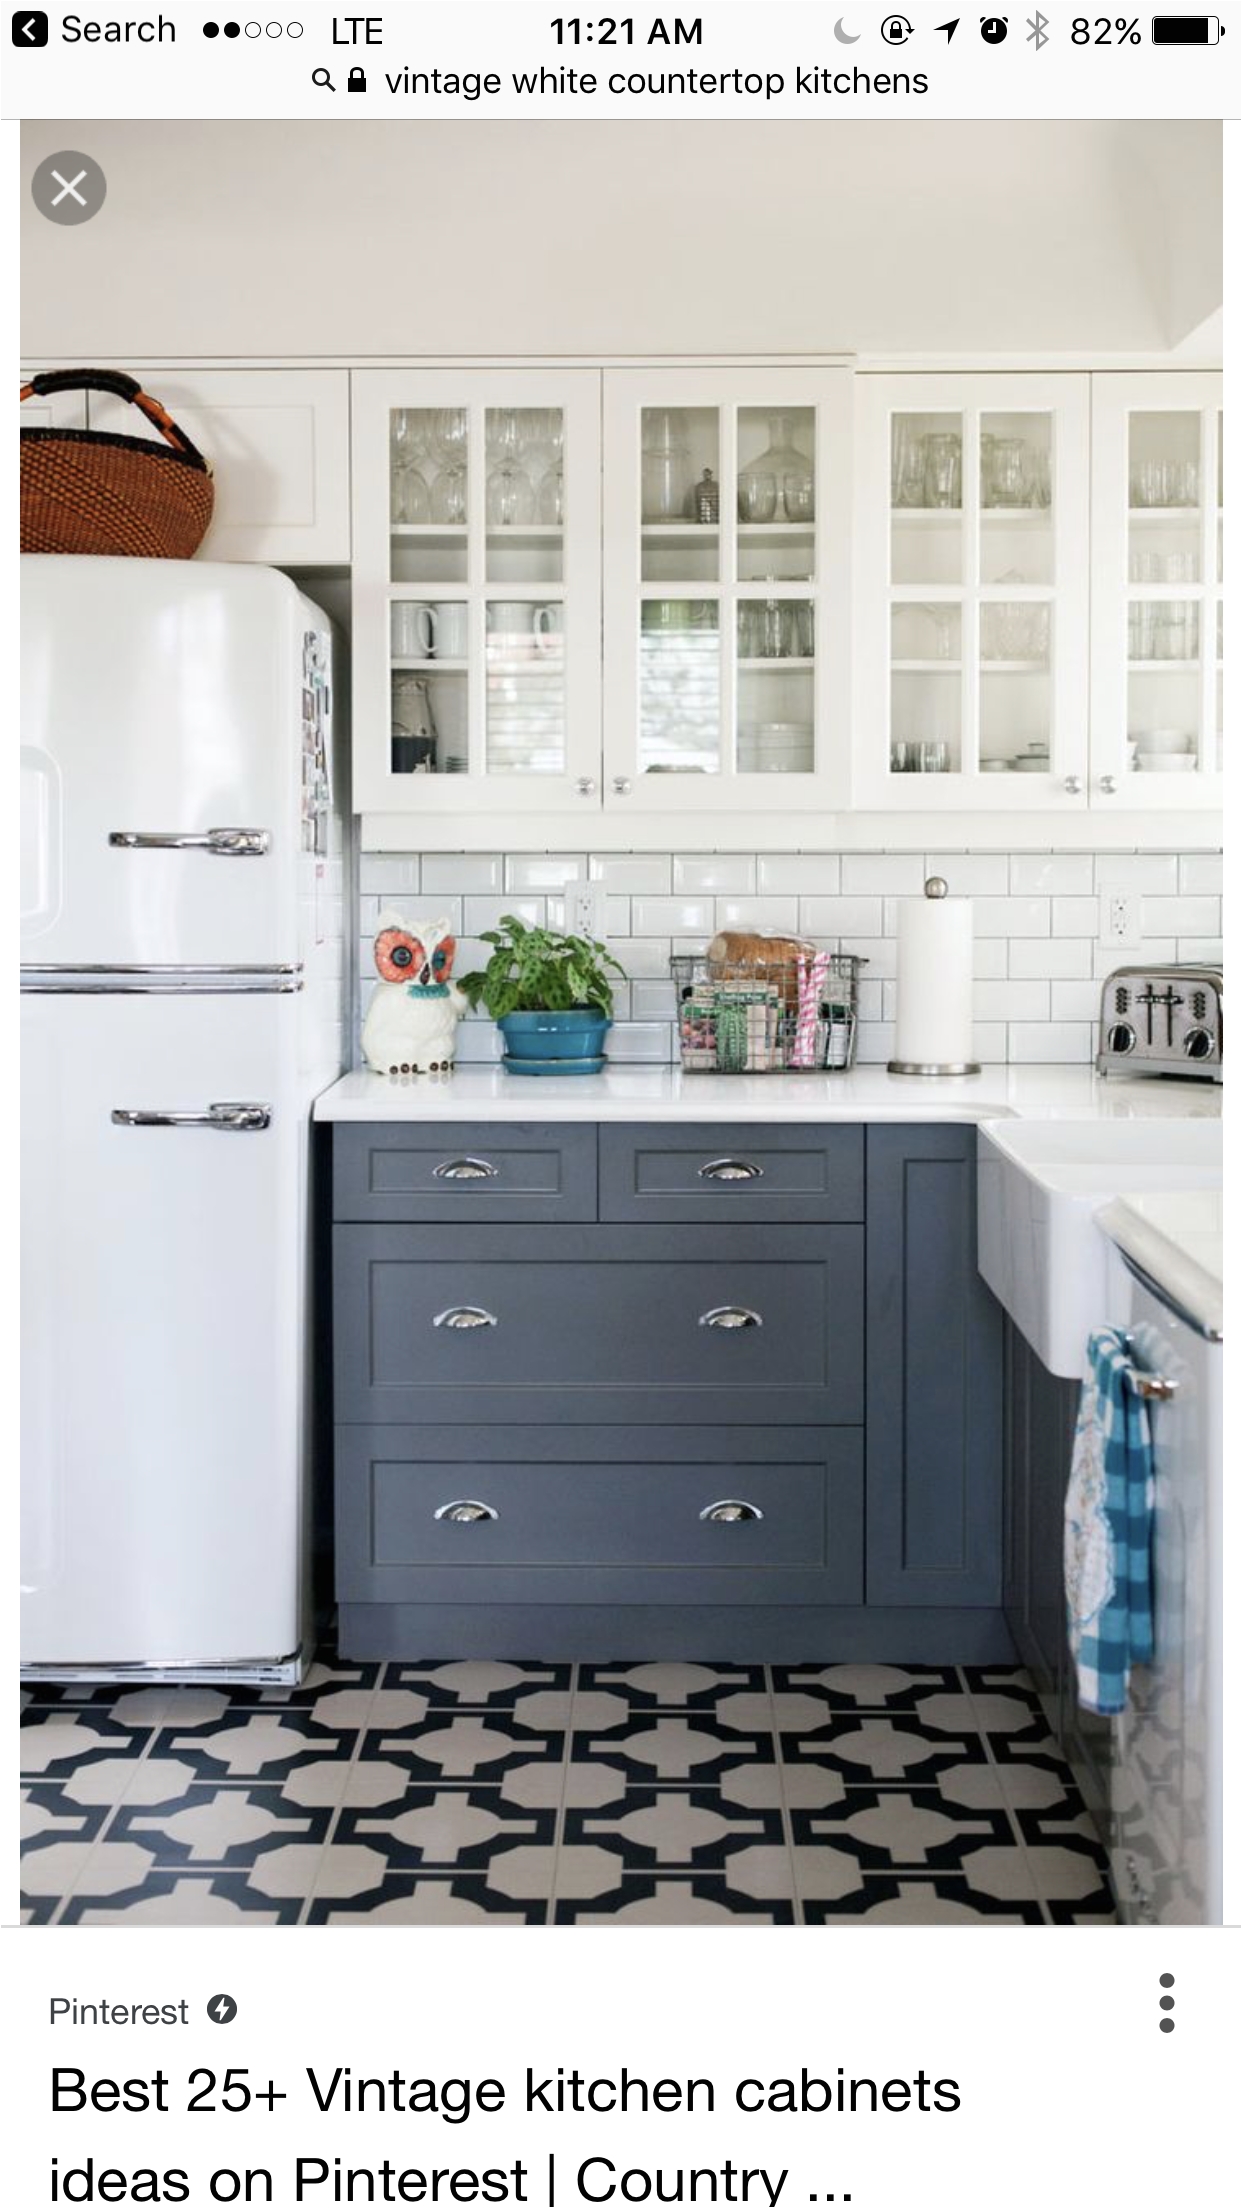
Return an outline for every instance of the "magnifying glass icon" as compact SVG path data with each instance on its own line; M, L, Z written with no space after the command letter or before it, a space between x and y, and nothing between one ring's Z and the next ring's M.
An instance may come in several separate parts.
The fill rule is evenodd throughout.
M335 92L335 88L328 69L320 67L312 70L312 82L315 86L328 89Z

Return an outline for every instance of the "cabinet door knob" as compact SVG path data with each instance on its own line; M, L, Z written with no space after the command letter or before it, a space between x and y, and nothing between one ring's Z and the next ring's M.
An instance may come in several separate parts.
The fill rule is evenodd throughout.
M622 796L630 794L632 785L630 778L620 775L613 776L612 787L614 793Z
M577 792L580 796L587 797L595 793L597 785L595 779L588 777L580 777L577 782Z
M699 1325L717 1330L741 1330L763 1327L762 1316L749 1307L735 1306L721 1306L700 1315Z
M721 1523L754 1522L762 1519L765 1513L758 1507L742 1499L725 1498L708 1505L699 1514L701 1522Z
M462 1498L444 1503L434 1511L435 1520L456 1523L473 1523L496 1520L499 1514L495 1508L477 1500Z
M1105 774L1100 779L1099 787L1102 794L1109 796L1116 794L1117 787L1116 778L1111 774Z
M1080 777L1076 775L1065 776L1064 785L1066 793L1072 796L1080 795L1082 786Z
M496 1327L498 1319L481 1307L465 1306L455 1306L444 1310L434 1318L433 1325L437 1328L445 1328L449 1330L471 1330Z
M433 1169L433 1178L451 1181L471 1181L498 1177L499 1168L489 1162L471 1157L463 1157L442 1162Z
M708 1161L698 1168L699 1177L709 1180L731 1182L756 1180L763 1177L764 1168L748 1160L723 1157Z

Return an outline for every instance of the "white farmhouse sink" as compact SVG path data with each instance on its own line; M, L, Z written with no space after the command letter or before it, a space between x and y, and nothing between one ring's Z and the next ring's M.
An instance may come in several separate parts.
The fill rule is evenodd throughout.
M1109 1323L1107 1242L1093 1215L1117 1195L1219 1188L1222 1174L1222 1129L1218 1119L1190 1118L1145 1120L989 1122L978 1128L978 1262L980 1273L1048 1370L1062 1377L1081 1378L1086 1340L1092 1329Z

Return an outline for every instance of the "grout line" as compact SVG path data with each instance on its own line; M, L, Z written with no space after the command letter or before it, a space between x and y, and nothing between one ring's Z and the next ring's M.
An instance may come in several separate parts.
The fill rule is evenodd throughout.
M1036 1867L1015 1813L1010 1803L1006 1781L1006 1767L1000 1764L993 1754L987 1733L980 1719L965 1667L957 1668L962 1693L966 1696L975 1720L975 1728L984 1750L988 1765L996 1775L1005 1817L1030 1878L1032 1897L1040 1908L1042 1924L1050 1925L1052 1921L1048 1907L1040 1890ZM1020 1676L1024 1691L1033 1691L1028 1673L1021 1667Z
M786 1800L784 1763L780 1734L775 1711L775 1690L772 1666L764 1665L764 1677L770 1707L774 1762L777 1774L783 1837L789 1866L791 1895L794 1926L805 1926L806 1922L802 1899L799 1891L791 1812Z
M561 1786L556 1810L552 1846L553 1852L544 1922L548 1926L554 1926L556 1921L557 1888L566 1820L569 1777L573 1754L574 1724L581 1666L576 1662L571 1665L569 1688L569 1706L566 1719L561 1770Z
M369 1720L387 1665L381 1664L370 1692L362 1722L356 1727L353 1748L344 1768L344 1778L338 1799L332 1806L329 1820L320 1849L319 1860L295 1922L299 1926L306 1924L328 1853L334 1843L350 1778L360 1759L362 1747L369 1727ZM313 1717L314 1704L306 1706ZM407 1773L407 1792L410 1778Z

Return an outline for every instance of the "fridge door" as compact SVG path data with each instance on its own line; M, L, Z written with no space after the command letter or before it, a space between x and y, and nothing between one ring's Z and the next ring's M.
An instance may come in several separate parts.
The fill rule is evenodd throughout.
M239 999L104 998L66 994L22 998L23 1201L22 1662L29 1665L208 1665L285 1659L299 1642L306 1215L306 1104L298 1098L292 1028L301 1000L262 996Z
M292 582L272 570L210 563L26 556L21 560L23 964L56 969L295 964L297 957L297 861L301 840L302 602Z

